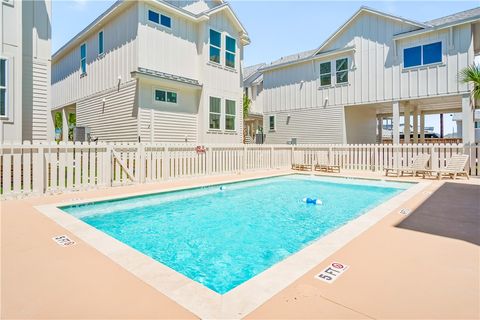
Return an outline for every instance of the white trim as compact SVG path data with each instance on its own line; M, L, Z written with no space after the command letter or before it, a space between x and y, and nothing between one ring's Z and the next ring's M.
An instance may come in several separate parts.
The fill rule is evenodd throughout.
M104 29L102 29L98 31L97 36L97 56L103 56L105 53L105 34ZM100 34L102 34L102 52L100 52Z
M445 64L443 51L445 46L444 41L442 40L432 42L428 42L432 40L424 40L418 44L411 46L402 48L402 71L414 70L429 67L436 66L440 66ZM441 61L424 64L423 61L423 48L424 46L433 44L441 42ZM421 63L422 64L413 66L407 67L404 66L405 62L405 51L406 49L417 48L415 47L419 47L421 48L420 55L421 59Z

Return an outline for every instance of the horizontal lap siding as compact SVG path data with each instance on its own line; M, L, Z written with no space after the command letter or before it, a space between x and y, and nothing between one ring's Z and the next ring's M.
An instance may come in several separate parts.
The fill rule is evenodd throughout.
M273 144L284 144L292 138L297 138L297 143L301 144L326 143L343 143L343 122L344 114L343 107L332 107L328 108L315 108L300 110L295 110L288 113L283 112L276 114L276 132L268 132L269 121L268 114L264 117L264 131L266 134L266 143ZM287 125L287 118L290 114L290 119Z
M49 112L49 103L48 99L49 85L48 69L50 65L35 63L33 63L33 100L32 127L32 140L47 140L48 136L48 125L47 127Z
M85 126L90 128L92 137L98 137L100 141L137 141L138 137L137 114L135 103L136 93L136 81L132 81L121 87L119 91L115 90L106 91L104 94L99 95L79 101L76 106L77 122L77 126ZM105 103L102 102L105 98Z
M197 142L197 127L198 119L197 114L185 113L164 112L157 110L140 108L140 127L141 141L146 142L151 142L151 131L153 128L153 142L185 142L185 137L187 137L188 142Z

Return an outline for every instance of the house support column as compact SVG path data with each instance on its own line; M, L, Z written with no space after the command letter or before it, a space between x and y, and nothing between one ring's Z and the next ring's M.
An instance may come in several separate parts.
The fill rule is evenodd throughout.
M67 142L68 142L68 134L69 130L68 123L68 117L67 108L62 108L62 141Z
M377 143L381 144L383 140L383 118L384 117L381 116L377 117L377 122L378 130L377 128L378 134L377 139Z
M464 94L461 99L462 101L462 142L466 144L475 143L474 126L474 110L472 107L469 94Z
M395 101L392 105L392 115L393 113L392 122L393 144L399 144L400 142L399 126L400 118L400 103L399 101Z
M419 117L418 110L418 106L416 106L414 107L413 116L413 143L417 144L419 139L418 138L418 115Z
M404 111L404 142L405 144L409 144L410 142L410 133L411 135L410 126L410 114L411 108L410 110L410 105L408 102L405 104Z
M420 112L420 143L425 143L425 116L424 112Z

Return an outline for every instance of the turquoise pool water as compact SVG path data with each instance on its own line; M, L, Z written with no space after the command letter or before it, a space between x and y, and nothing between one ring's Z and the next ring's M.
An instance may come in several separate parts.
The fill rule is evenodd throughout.
M247 181L225 185L223 190L218 186L200 188L66 207L61 209L143 253L213 290L221 294L225 293L301 249L313 241L336 229L365 212L408 188L409 184L326 178L298 175L287 176ZM306 197L314 197L322 199L323 205L306 204L301 200Z

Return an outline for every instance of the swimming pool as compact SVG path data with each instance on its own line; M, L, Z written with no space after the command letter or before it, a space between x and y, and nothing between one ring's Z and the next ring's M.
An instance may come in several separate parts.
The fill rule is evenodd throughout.
M224 294L318 239L408 188L411 184L318 177L300 175L292 175L228 184L222 189L218 186L199 188L65 207L61 209L96 228L220 294ZM306 197L313 197L322 199L323 205L306 204L301 200Z

